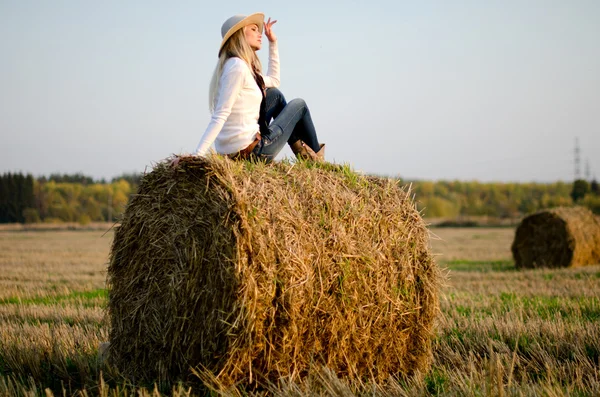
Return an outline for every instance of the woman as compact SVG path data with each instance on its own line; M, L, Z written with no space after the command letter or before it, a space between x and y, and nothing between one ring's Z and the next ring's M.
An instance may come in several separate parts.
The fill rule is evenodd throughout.
M214 141L216 152L232 157L244 159L254 156L271 162L287 142L298 158L324 161L324 144L319 144L309 110L302 99L295 99L287 103L283 95L277 88L280 82L279 69L279 59L276 36L271 27L277 22L270 19L263 24L264 14L256 13L248 16L238 15L229 18L221 27L222 41L219 51L219 60L211 80L209 92L209 105L212 115L211 120L202 137L195 152L196 156L205 156ZM267 75L262 75L261 63L255 52L261 49L263 27L269 43L269 61Z

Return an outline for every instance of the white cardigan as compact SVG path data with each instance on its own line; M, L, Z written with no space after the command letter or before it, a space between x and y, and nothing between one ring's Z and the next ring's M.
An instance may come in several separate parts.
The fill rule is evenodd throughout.
M223 154L232 154L244 149L254 141L259 130L258 120L262 95L249 66L240 58L232 57L225 62L218 86L216 105L209 123L195 151L196 156L205 156L214 141L216 152ZM278 87L280 83L279 62L279 56L276 42L269 42L269 59L267 75L263 77L266 87Z

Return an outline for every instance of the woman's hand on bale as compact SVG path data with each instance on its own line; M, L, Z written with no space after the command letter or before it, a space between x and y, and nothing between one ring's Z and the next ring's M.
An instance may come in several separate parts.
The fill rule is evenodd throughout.
M171 159L169 165L172 168L176 168L182 159L194 157L193 155L189 154L182 154L178 155L174 155Z
M182 157L176 156L178 157L175 157L171 160L170 165L171 168L176 168L178 165L181 158Z
M272 30L272 26L278 21L276 20L271 21L270 17L267 22L264 24L264 28L265 34L269 41L274 43L277 39L277 38L275 34Z

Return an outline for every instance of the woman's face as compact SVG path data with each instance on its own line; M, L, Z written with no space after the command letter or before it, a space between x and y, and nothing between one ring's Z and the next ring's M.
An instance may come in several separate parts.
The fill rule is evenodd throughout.
M245 27L244 32L245 30L245 36L246 40L251 47L255 51L260 50L262 42L262 35L257 25L256 24L252 24Z

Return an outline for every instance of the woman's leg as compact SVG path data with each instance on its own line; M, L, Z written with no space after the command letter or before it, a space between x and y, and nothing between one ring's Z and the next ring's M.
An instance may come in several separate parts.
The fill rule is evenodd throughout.
M288 123L293 124L297 118L299 118L287 143L291 145L298 140L301 140L307 144L313 151L318 152L320 149L320 145L317 138L316 132L309 109L303 99L295 99L290 102L291 106L293 104L292 110L296 113L293 115L287 114L287 120L284 118L277 119L274 123L278 123L282 128ZM285 127L289 129L289 124Z
M285 106L269 127L271 134L261 141L261 145L257 145L258 153L261 157L271 160L273 160L286 143L292 144L300 139L308 145L313 151L318 152L321 148L316 135L316 131L308 108L304 100L300 99L294 99Z
M267 88L266 93L265 103L266 121L267 125L274 119L278 116L287 104L284 96L279 89L275 88Z

